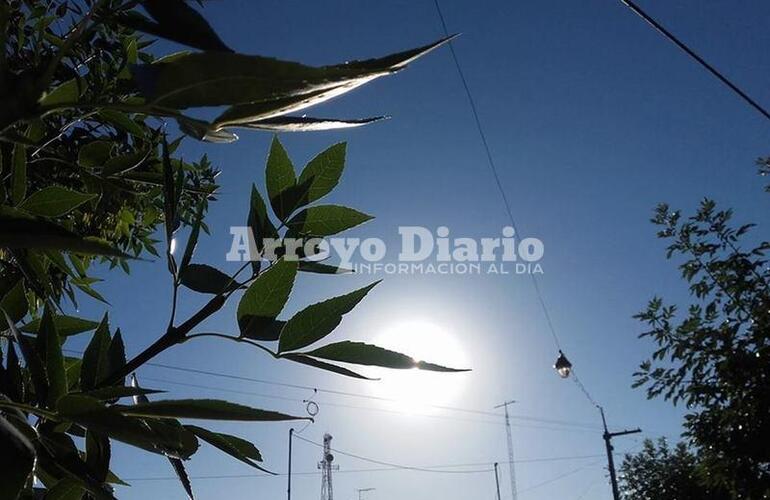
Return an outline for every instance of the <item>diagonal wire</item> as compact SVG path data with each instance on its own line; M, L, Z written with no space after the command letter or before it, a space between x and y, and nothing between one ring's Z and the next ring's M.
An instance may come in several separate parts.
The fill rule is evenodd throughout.
M713 66L709 63L652 17L648 14L632 0L619 0L633 12L667 39L679 48L740 97L748 104L770 121L770 113L761 105Z
M519 233L510 203L501 182L498 169L491 151L484 128L479 115L476 103L451 40L448 45L456 68L467 97L486 156L488 165L504 205L511 224L516 234ZM536 296L540 305L552 338L557 349L561 351L561 343L555 327L548 307L546 303L538 281L534 274L530 274ZM445 18L441 9L439 0L433 0L444 33L448 36L449 32ZM592 404L596 405L594 398L590 395L583 384L577 381L580 388Z

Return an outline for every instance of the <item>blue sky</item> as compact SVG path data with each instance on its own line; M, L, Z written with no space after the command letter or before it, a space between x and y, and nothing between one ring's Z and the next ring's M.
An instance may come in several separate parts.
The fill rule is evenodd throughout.
M521 232L545 241L544 275L538 278L562 344L592 395L605 406L612 428L642 427L645 436L678 435L681 411L630 388L633 370L652 348L637 338L643 327L631 318L656 293L684 304L688 294L648 221L653 207L662 200L690 212L704 195L735 209L737 222L759 222L758 234L767 230L768 200L752 162L767 151L768 123L616 1L467 2L444 0L442 4L450 31L464 33L455 43ZM398 225L449 226L454 236L495 236L508 221L489 170L464 92L447 48L442 48L404 71L309 112L315 116L352 118L388 113L394 119L356 130L281 136L297 167L334 142L348 141L347 172L331 199L378 216L350 235L379 237L396 245ZM343 323L333 339L371 340L399 321L427 321L444 329L462 346L473 372L446 376L446 383L459 385L451 405L485 411L507 399L520 400L512 411L523 416L598 424L598 414L572 382L558 379L551 368L556 352L531 282L526 276L389 276ZM424 44L442 36L433 1L323 2L231 1L206 3L206 12L226 42L240 51L321 65L384 54ZM428 417L376 411L384 405L373 400L320 394L320 416L301 436L319 443L324 432L332 433L339 450L404 465L439 465L506 461L505 430L495 417L441 411ZM770 4L756 0L737 2L668 1L639 3L762 102L770 103L770 34L762 22L770 13ZM600 432L514 418L516 459L598 456L594 458L518 464L520 499L609 499ZM231 270L223 258L230 245L229 227L245 221L250 182L261 185L270 134L242 132L240 141L227 146L185 142L181 153L190 160L205 152L221 170L222 195L209 214L212 236L204 241L196 260ZM378 466L337 454L336 497L354 498L356 488L378 488L366 498L442 499L494 498L492 474L445 474L399 471L355 472ZM373 382L358 382L268 358L257 351L201 339L161 355L159 362L307 386L374 395ZM135 264L133 273L101 287L112 300L112 325L120 326L134 354L159 334L168 318L169 282L163 262ZM122 498L184 498L177 482L159 479L173 474L163 459L116 445L114 470L134 486L119 491ZM282 498L286 478L199 479L193 483L200 498ZM272 470L286 472L288 424L211 425L255 441ZM145 367L139 377L304 399L310 392ZM372 276L302 276L289 302L290 311L371 282ZM146 381L144 385L171 390L178 397L223 397L251 405L301 414L302 403ZM188 465L192 476L250 474L252 470L205 447ZM295 442L295 472L314 472L320 450L304 442ZM317 498L320 476L298 475L294 483L295 499ZM207 324L206 329L233 333L235 302ZM180 315L194 311L205 298L184 294ZM639 446L641 436L618 439L618 452ZM103 307L88 303L83 312L98 315ZM503 496L508 496L506 469L502 469Z

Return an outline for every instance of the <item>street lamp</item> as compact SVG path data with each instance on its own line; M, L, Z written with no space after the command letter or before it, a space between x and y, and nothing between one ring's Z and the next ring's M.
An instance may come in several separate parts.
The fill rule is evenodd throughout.
M560 377L565 379L569 377L571 373L572 369L572 365L561 350L559 350L559 356L556 361L554 365L554 369L556 370Z

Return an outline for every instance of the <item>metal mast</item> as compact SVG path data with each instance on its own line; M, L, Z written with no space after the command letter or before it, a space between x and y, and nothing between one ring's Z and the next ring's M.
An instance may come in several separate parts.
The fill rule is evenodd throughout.
M334 457L331 451L331 446L332 436L328 433L324 435L323 442L323 452L322 459L318 464L318 469L320 469L322 473L321 496L320 495L321 500L333 500L332 470L339 470L338 466L332 464Z
M495 407L495 409L503 407L505 412L505 421L507 436L507 440L509 467L511 490L511 496L512 500L517 500L517 491L515 471L514 457L512 433L508 409L508 405L514 404L517 401L511 400Z

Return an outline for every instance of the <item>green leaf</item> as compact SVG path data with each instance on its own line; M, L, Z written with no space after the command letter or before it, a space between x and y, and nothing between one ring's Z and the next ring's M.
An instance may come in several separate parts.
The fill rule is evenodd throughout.
M47 93L40 99L39 103L42 108L55 108L74 104L78 102L81 91L79 83L75 78L62 83Z
M125 397L133 397L139 395L145 395L166 392L159 390L147 389L139 387L125 386L126 387L116 386L109 387L105 387L89 391L83 393L83 395L102 401L117 399Z
M195 216L187 242L184 253L179 265L180 273L183 273L184 271L190 263L196 248L204 215L205 204L202 200L197 207Z
M0 210L0 247L28 249L54 249L70 251L83 254L113 256L131 259L132 257L113 247L105 241L97 238L82 237L58 225L44 219L30 216L12 208L3 206Z
M54 477L65 476L78 482L83 488L87 489L95 500L115 500L110 488L94 478L87 464L82 458L81 454L71 437L63 433L57 432L47 432L44 428L39 440L45 445L38 447L37 468L44 471L52 471Z
M250 466L263 471L268 472L256 463L262 461L262 457L258 449L250 442L238 437L222 433L213 432L197 426L191 425L184 426L197 436L215 447Z
M276 136L273 139L267 161L266 170L266 183L269 199L272 207L279 219L285 220L296 207L294 206L296 202L293 195L296 185L296 175L294 167L287 153Z
M37 337L38 352L43 353L42 357L46 368L48 383L47 406L50 408L56 408L56 404L59 399L67 394L67 381L63 356L61 348L61 341L55 326L50 308L46 306L41 322Z
M307 193L306 197L303 201L310 203L319 199L331 192L338 183L344 170L346 153L346 143L337 143L319 154L308 163L301 173L298 182L301 184L307 184Z
M182 460L176 458L168 457L170 463L187 494L190 500L194 499L194 496L191 483L183 462Z
M230 131L225 129L217 129L211 124L201 120L197 120L187 117L177 117L177 122L181 131L187 135L206 142L226 144L234 142L238 140L238 136Z
M262 333L275 319L285 306L293 286L299 264L295 261L279 260L255 279L241 298L237 310L237 318L241 334L250 338L259 339Z
M19 208L33 215L48 217L55 217L62 216L81 205L96 197L96 194L87 194L81 193L57 186L51 186L42 189L34 193L24 200L19 206Z
M10 318L13 323L19 322L28 313L28 303L25 290L23 283L23 280L19 280L2 298L0 301L0 309L4 310Z
M82 365L82 361L80 358L68 357L65 356L64 360L65 366L65 371L67 379L68 390L73 391L79 387L80 374Z
M70 394L59 400L58 409L61 417L74 422L90 430L104 433L115 439L126 443L155 453L166 454L185 459L189 458L197 449L197 440L194 435L179 425L171 422L152 420L148 421L123 415L117 410L118 406L106 406L95 399L82 395Z
M45 495L45 500L81 500L86 490L82 487L80 482L70 478L63 478L57 482L54 486L47 491Z
M134 78L144 97L151 103L158 106L176 109L266 102L323 92L323 99L317 96L311 104L337 96L379 77L391 74L403 68L410 62L449 40L445 39L429 45L378 59L355 61L340 65L315 68L296 63L258 56L216 52L186 53L148 65L135 66L133 70Z
M80 149L78 155L78 164L83 167L88 168L94 168L103 166L109 159L113 144L112 142L108 141L97 140L84 145Z
M136 12L132 11L117 17L119 23L136 30L206 51L232 51L221 40L202 15L182 0L145 0L142 4L157 22L153 22Z
M5 317L6 321L14 339L20 347L22 355L26 363L26 368L32 380L36 396L40 402L47 400L48 384L45 366L38 353L28 339L16 328L15 324L4 310L0 310Z
M124 415L155 418L181 418L240 421L280 421L306 419L302 417L297 417L273 411L258 409L222 400L204 399L184 399L182 400L162 400L136 404L131 406L121 405L115 405L114 408Z
M372 366L376 366L394 369L409 369L416 368L424 370L446 372L458 372L469 371L465 369L455 369L416 360L407 355L382 348L377 346L359 342L345 341L327 345L303 354L312 357L341 362Z
M0 470L2 470L2 481L0 481L0 498L14 499L18 498L26 483L33 469L35 458L34 448L31 442L22 434L5 418L0 414L0 447L3 451L0 455Z
M333 235L371 220L372 216L347 207L335 205L318 205L304 209L287 222L290 236L297 235L326 236Z
M362 126L388 119L386 116L381 116L362 119L354 119L342 120L336 119L287 116L279 116L273 118L263 119L252 121L245 121L232 126L236 126L251 129L271 131L276 132L305 132L322 131L353 128Z
M100 323L71 316L61 315L53 315L52 318L58 334L62 337L69 336L85 332L94 330ZM34 319L19 329L25 333L37 333L40 323L40 319Z
M85 439L86 449L86 464L95 478L100 482L105 482L108 474L111 455L111 448L109 438L105 435L91 430L87 430Z
M168 457L170 463L187 494L190 499L194 498L192 487L189 477L182 461L176 458ZM133 398L134 404L149 402L149 400L145 394L141 393L137 393ZM131 388L140 389L138 380L135 374L131 374ZM189 431L191 430L187 429L185 430Z
M365 380L379 380L372 378L366 377L346 368L328 363L312 358L306 356L302 354L295 354L289 353L282 356L284 358L298 363L303 364L353 378Z
M107 354L107 368L105 376L115 372L121 369L125 366L126 362L125 346L122 337L120 329L118 327L110 342ZM125 379L121 379L117 382L121 385L125 384Z
M82 361L80 381L80 387L82 391L86 392L96 387L98 382L108 375L108 353L111 340L109 330L108 318L106 313L101 322L94 333L83 355Z
M299 261L299 271L321 274L345 274L355 272L351 269L329 265L314 261Z
M200 293L219 294L239 285L233 281L231 277L223 272L211 266L200 264L189 264L180 274L180 283L190 289Z
M327 336L340 324L342 317L353 309L379 281L349 293L308 306L289 319L282 330L279 341L279 353L301 349Z
M11 200L13 205L17 205L26 197L27 183L27 172L26 149L24 145L17 143L14 148L12 156L12 171L11 194Z
M250 209L247 222L253 233L258 252L264 249L264 239L269 238L278 239L278 233L271 221L268 215L265 203L255 185L252 184L252 188L250 202Z
M144 134L144 129L134 121L126 114L120 111L108 109L101 109L98 114L102 119L116 127L128 133L137 137L142 137Z
M109 176L118 175L128 172L137 168L148 158L148 152L138 152L136 153L130 153L110 158L104 165L101 175L105 177Z

